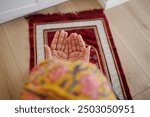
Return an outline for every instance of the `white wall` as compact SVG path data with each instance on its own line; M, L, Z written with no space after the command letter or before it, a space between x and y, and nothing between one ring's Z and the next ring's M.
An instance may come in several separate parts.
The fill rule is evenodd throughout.
M8 0L10 1L6 0L0 0L0 12L3 12L8 10L9 8L9 10L20 7L28 5L35 3L36 3L36 0ZM17 3L17 4L16 5L16 3Z
M66 0L0 0L0 24L7 21L23 16L27 14L32 13L39 10L49 7L56 5L63 2L68 1Z
M38 9L38 4L36 0L0 0L0 23L2 23L13 19L27 14L35 11Z

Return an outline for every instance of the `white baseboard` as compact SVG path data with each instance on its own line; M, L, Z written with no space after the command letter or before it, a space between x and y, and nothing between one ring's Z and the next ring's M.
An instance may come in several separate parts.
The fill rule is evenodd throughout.
M25 15L36 11L38 10L38 4L34 4L30 5L22 7L9 10L2 12L0 12L0 24L11 20Z
M42 0L37 0L37 2L35 2L35 3L24 6L17 8L12 9L8 9L4 11L0 12L0 24L11 20L25 15L38 11L42 9L50 7L61 3L64 2L69 1L67 0L45 0L45 2Z
M43 0L45 1L42 0L38 0L40 1L39 4L39 10L53 6L57 5L64 2L69 1L67 0L52 0L50 1L52 2L48 2L51 0Z
M109 9L113 7L124 3L130 0L98 0L104 9Z

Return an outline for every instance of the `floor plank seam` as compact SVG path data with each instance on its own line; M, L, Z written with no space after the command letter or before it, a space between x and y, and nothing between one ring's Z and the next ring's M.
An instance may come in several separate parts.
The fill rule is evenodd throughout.
M125 7L124 6L120 6L120 8L124 13L124 15L125 13L127 18L128 16L128 19L131 23L132 21L132 24L136 27L137 31L141 33L143 36L145 41L147 41L150 45L150 40L147 39L147 36L146 38L144 33L143 35L144 32L140 30L137 26L137 24L136 26L133 20L131 20L131 19L127 14L127 12L121 7ZM129 7L128 8L129 10ZM142 23L142 25L143 25L143 24ZM145 27L145 26L144 25L144 27ZM149 30L149 29L148 28L148 30Z
M150 13L146 10L144 6L140 4L139 0L135 0L139 5L143 10L144 8L144 10L150 17Z
M144 92L149 89L150 89L150 87L146 88L135 95L132 97L135 97L143 92Z

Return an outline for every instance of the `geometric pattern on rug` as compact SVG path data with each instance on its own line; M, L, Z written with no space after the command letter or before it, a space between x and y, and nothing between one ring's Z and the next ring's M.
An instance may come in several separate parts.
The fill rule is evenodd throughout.
M30 46L31 52L30 69L45 59L44 44L46 44L50 45L56 30L60 30L63 29L69 33L75 32L82 35L83 38L87 45L91 45L92 47L90 54L90 62L96 65L106 76L111 83L115 92L119 99L131 99L130 91L129 90L125 77L124 73L122 69L120 61L115 47L109 27L107 20L102 10L95 10L91 11L87 11L76 14L68 14L62 15L58 14L50 15L42 15L44 17L40 17L41 15L36 15L30 16L28 17L30 25ZM61 21L61 17L64 18L66 19L62 20ZM94 17L91 16L94 14ZM85 16L87 17L82 17Z

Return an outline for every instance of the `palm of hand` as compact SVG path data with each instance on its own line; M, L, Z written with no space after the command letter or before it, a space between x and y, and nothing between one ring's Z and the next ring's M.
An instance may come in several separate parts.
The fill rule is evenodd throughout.
M68 33L62 30L61 32L57 31L55 34L55 35L51 44L51 47L45 46L46 52L46 58L49 59L60 61L65 61L69 60L70 61L83 60L89 62L90 50L90 45L87 49L85 46L85 44L81 36L82 35L77 35L76 33L72 33L67 39Z
M69 33L65 32L62 30L61 32L57 31L54 36L52 43L51 42L51 46L49 49L49 46L45 45L46 54L46 58L49 59L59 61L67 61L68 59L68 52L67 48L65 48L66 41L68 34Z
M85 61L89 61L89 56L90 54L89 51L90 53L89 49L91 48L87 48L86 50L85 43L82 38L81 35L77 35L76 33L72 33L68 38L69 44L68 42L69 49L68 60L72 61L81 60Z

